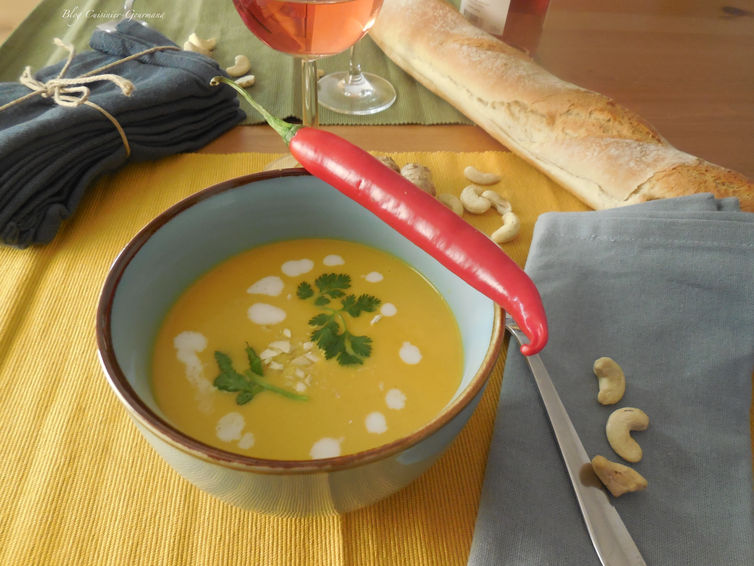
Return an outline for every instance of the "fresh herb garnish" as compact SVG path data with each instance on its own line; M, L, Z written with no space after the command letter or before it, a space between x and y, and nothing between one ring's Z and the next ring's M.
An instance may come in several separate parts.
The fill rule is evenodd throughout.
M313 302L324 311L309 320L309 325L315 327L310 339L316 343L324 353L326 359L336 358L340 365L350 365L363 364L364 359L371 355L372 341L368 336L358 336L349 332L345 313L356 319L362 312L373 312L381 303L380 299L368 294L354 295L345 293L351 286L351 277L346 274L325 273L315 279L314 284L317 290L308 282L301 282L297 288L297 296L304 301L313 297ZM341 299L339 308L330 307L334 299Z
M215 379L213 383L218 390L238 393L236 400L237 405L243 405L249 402L260 392L266 390L296 400L308 400L308 397L274 386L263 379L263 370L262 361L253 348L247 344L246 352L250 368L241 374L234 369L231 358L223 352L215 351L214 356L221 373Z

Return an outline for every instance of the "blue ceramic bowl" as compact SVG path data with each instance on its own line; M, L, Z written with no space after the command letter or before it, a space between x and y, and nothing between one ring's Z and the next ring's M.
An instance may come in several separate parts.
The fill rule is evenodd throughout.
M367 211L328 185L297 168L247 176L216 185L191 196L161 214L136 235L114 262L101 294L97 316L97 335L100 360L109 383L148 442L178 473L203 490L233 504L258 511L290 516L332 512L343 512L365 506L399 490L425 471L456 437L475 408L502 346L501 309ZM305 461L266 460L238 455L198 442L175 427L156 405L150 386L151 347L163 318L177 297L202 274L224 260L247 249L273 241L305 237L336 238L363 243L394 254L416 268L436 286L451 307L461 330L465 358L462 382L451 402L428 424L405 438L359 453L326 459Z

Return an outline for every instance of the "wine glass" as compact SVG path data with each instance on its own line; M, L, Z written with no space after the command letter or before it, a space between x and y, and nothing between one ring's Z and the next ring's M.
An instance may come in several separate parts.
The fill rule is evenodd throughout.
M302 123L306 126L316 126L318 122L318 106L316 61L319 57L340 53L356 43L372 26L383 0L233 0L234 5L245 24L258 38L272 48L299 58L301 62L302 96Z
M356 44L350 47L348 66L348 70L331 73L319 79L319 103L323 106L339 113L354 115L371 115L382 111L390 107L396 99L396 91L392 84L383 77L370 73L363 72L355 56Z

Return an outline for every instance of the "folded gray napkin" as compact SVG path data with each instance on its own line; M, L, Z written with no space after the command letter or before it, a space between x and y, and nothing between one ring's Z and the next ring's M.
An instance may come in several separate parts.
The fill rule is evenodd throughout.
M541 355L590 458L597 454L633 467L649 481L647 490L611 499L649 565L687 565L754 564L754 522L749 413L754 355L754 215L737 211L737 201L698 195L597 212L543 214L537 222L526 270L540 289L548 316L551 338ZM509 348L469 565L599 565L528 366L513 342ZM608 414L620 407L638 407L648 414L651 426L645 431L632 433L645 453L641 463L629 464L613 453L604 435ZM591 365L600 356L610 356L624 368L627 382L625 397L615 406L603 406L596 403L597 383Z
M131 160L140 161L198 149L244 119L235 91L226 87L213 87L208 84L212 77L224 73L215 61L199 54L180 50L165 50L144 55L102 72L116 74L133 82L131 96L124 95L116 84L105 80L87 85L90 90L89 100L112 114L123 128L130 147L130 157L116 127L99 111L88 106L63 107L40 95L0 111L0 242L20 247L51 241L62 221L73 213L86 189L96 177ZM91 50L76 55L64 77L72 78L156 46L176 45L158 32L135 21L120 22L115 32L94 31L90 41ZM20 83L0 83L0 107L31 92ZM43 82L56 77L63 66L62 62L38 71L34 77Z

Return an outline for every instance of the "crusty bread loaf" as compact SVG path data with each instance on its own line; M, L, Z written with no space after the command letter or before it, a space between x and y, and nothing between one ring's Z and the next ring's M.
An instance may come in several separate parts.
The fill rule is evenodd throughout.
M385 0L370 35L387 56L431 91L445 99L509 149L526 160L595 209L603 209L655 199L709 191L719 197L737 196L743 210L754 210L754 182L741 174L710 163L674 148L644 119L605 96L559 79L534 62L523 53L473 26L452 6L444 0Z

